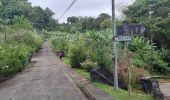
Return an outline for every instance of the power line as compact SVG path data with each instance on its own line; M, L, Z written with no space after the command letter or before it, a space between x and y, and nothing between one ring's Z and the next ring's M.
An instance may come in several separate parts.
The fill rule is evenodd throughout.
M69 10L74 4L77 0L73 0L73 2L71 2L71 3L66 10L62 15L62 16L58 18L58 20L62 19L62 18Z

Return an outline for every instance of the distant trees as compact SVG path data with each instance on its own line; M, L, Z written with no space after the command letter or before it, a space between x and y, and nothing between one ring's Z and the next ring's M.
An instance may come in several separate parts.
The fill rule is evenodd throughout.
M31 3L28 2L28 0L0 0L0 18L3 20L9 20L9 25L14 17L15 19L15 16L21 16L26 18L33 23L33 27L39 30L45 29L50 31L51 30L55 30L58 23L55 19L52 18L53 14L54 16L54 12L52 12L49 8L43 9L42 8L38 6L34 7L31 6Z
M154 37L154 41L157 45L157 46L161 47L167 45L165 46L170 47L170 43L167 41L170 41L170 28L169 30L170 22L170 0L136 0L133 5L131 5L126 9L124 10L124 14L125 14L127 18L126 20L132 23L139 23L143 24L149 29L146 35L146 36L150 38L152 34Z
M32 22L22 16L21 17L17 16L16 16L11 20L11 24L9 25L11 28L16 30L21 29L29 30L33 30L33 27Z
M83 17L85 18L82 17L81 21L82 19L82 24L81 28L82 26L82 31L87 30L94 30L94 29L98 30L97 26L96 28L97 23L95 23L95 21L96 19L92 17Z
M105 19L101 24L100 22L100 26L102 29L107 28L111 28L112 24L112 20L109 18L110 19Z
M101 13L96 19L97 24L98 23L102 23L104 20L108 19L111 19L111 16L105 13Z
M74 16L70 17L68 17L67 20L67 22L71 24L75 23L79 21L79 18Z
M63 27L65 27L65 31L71 32L73 33L77 31L81 31L92 30L101 30L106 28L110 28L111 26L111 16L105 13L101 13L97 18L91 17L78 17L74 16L70 17L67 18L67 23L60 24L60 28L58 29L62 30Z

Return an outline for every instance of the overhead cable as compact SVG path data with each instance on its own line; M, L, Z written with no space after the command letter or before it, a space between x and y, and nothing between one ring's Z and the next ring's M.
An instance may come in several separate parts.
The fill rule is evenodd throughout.
M71 3L66 10L62 15L62 16L58 18L58 20L62 19L66 13L67 13L77 0L73 0L73 2L71 2Z

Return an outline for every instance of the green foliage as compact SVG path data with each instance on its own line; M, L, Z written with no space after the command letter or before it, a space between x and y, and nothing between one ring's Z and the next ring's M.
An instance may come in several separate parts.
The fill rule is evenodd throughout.
M88 31L83 34L79 33L75 34L70 34L61 32L51 33L52 37L52 41L53 47L55 52L62 50L63 50L67 53L68 50L68 57L70 58L70 62L72 67L81 67L81 64L79 63L83 63L86 59L91 59L93 63L94 62L97 62L98 65L107 69L111 69L112 65L111 48L111 42L110 42L112 37L111 34L111 30L109 29L101 31L98 32L96 31Z
M15 36L11 36L11 38L10 42L7 43L9 44L1 44L0 47L0 74L2 74L6 76L10 75L22 70L24 67L30 60L32 53L39 49L40 47L42 42L40 37L35 35L36 34L28 35L29 37L26 39L27 34L26 33L23 37L19 35L22 35L20 34L15 34ZM18 38L15 37L20 37Z
M112 24L112 20L110 19L105 19L100 25L101 29L110 28L111 28Z
M67 40L62 36L60 36L56 37L58 36L51 38L51 41L53 45L53 48L55 52L64 51L66 54L68 51L68 47Z
M164 60L167 62L168 62L168 66L170 66L170 55L169 57L170 53L170 50L168 49L166 48L168 47L162 47L161 51L160 49L161 53L161 56L163 59Z
M108 47L102 46L104 47L98 47L101 49L98 49L94 52L96 52L95 55L95 59L100 67L102 67L108 70L111 70L112 66L112 54L111 56L112 52L111 54L111 49L112 48Z
M155 46L153 46L149 43L152 43L147 39L144 37L142 37L138 36L134 38L132 43L131 46L132 51L144 52L143 53L146 51L150 50Z
M25 43L27 45L31 46L33 49L35 51L40 48L42 43L42 39L41 36L36 33L30 31L20 30L22 31L17 31L19 32L11 35L9 41L10 39L9 43L13 44L14 42L16 44L21 43Z
M28 20L23 17L25 16L17 17L19 16L14 16L14 20L13 18L11 22L12 26L11 24L10 27L16 30L21 29L29 30L33 30L33 28L32 23Z
M170 7L169 9L170 0L137 0L133 3L135 4L130 5L124 12L127 18L126 20L132 23L140 23L146 26L148 30L147 34L144 35L149 38L150 38L152 34L154 37L153 36L154 43L160 48L165 45L168 47L170 47L170 43L167 41L170 41L170 30L168 26L170 25L170 17L169 19Z
M112 36L111 34L111 30L109 29L105 29L107 30L99 31L100 32L94 31L95 32L91 31L87 31L85 34L87 35L85 36L92 39L90 40L87 39L87 44L91 44L85 47L88 47L88 53L90 57L90 59L97 63L100 67L107 68L105 69L111 70L112 66L112 53L111 49L112 51L111 46L112 48L111 42L112 44L111 40Z
M39 30L45 29L50 31L55 30L55 29L57 25L57 21L52 18L52 16L55 14L48 8L47 7L44 11L41 7L38 6L37 7L33 7L32 10L31 16L28 18L33 22L33 26Z
M62 31L64 30L65 31L72 33L76 33L77 31L80 32L84 32L88 30L98 30L98 31L103 29L110 28L111 26L111 16L105 13L101 13L97 18L91 17L78 17L74 16L70 17L67 18L67 23L63 23L59 25L59 30Z
M4 29L6 30L1 32L8 32L7 37L7 41L6 43L2 42L0 42L0 75L4 75L6 76L17 73L18 72L24 69L25 65L30 61L31 57L31 55L35 52L41 47L42 41L42 37L36 33L31 30L32 25L31 25L29 21L24 19L23 17L15 17L13 21L12 20L13 24L14 25L6 26L8 28ZM28 27L29 26L31 27Z
M28 63L31 49L31 47L24 44L12 45L8 44L10 45L1 45L0 53L1 51L0 56L1 61L0 64L0 74L6 75L6 76L17 72L22 70L24 67L24 65Z
M33 53L40 49L42 42L42 36L35 32L33 32L33 28L37 28L39 27L33 26L38 20L40 24L41 23L40 26L47 26L50 22L45 20L52 19L52 18L53 13L48 9L42 10L42 12L34 12L35 8L31 6L31 2L30 4L27 0L0 0L1 5L0 8L0 56L0 75L3 75L7 76L13 74L14 74L24 69L25 65L29 62ZM37 16L38 18L43 17L42 19L34 20L30 20L35 16L31 16L35 13L41 15L43 12L43 15L39 17ZM43 24L42 22L43 20L44 22ZM42 28L46 28L48 27L44 27Z
M108 23L109 23L110 22L105 20L110 20L111 22L111 16L105 13L101 13L95 20L95 26L96 24L95 28L98 30L105 28L109 28L110 27L109 24ZM109 25L107 27L105 24L105 27L101 27L101 24L106 23L107 22L108 22L107 24Z
M92 61L93 60L88 59L87 58L84 62L80 63L82 68L89 72L93 69L97 67L97 63Z
M86 52L85 41L81 36L78 40L71 44L70 45L69 50L69 54L70 62L72 67L81 67L81 64L79 64L86 60L86 55L87 57Z
M157 47L152 50L152 46L154 45L151 45L150 41L142 39L141 38L142 42L137 39L136 40L141 43L135 44L132 45L136 45L136 46L135 50L137 48L139 49L135 52L133 60L136 66L142 66L152 71L164 74L169 73L170 63L169 59L170 55L169 51L170 43L170 27L169 29L170 23L170 18L169 16L170 12L169 3L170 5L170 0L136 0L132 5L128 6L128 8L124 10L124 14L125 14L127 18L125 20L129 22L130 23L138 23L142 24L146 27L148 31L143 35L149 39L152 39L153 37L153 42ZM146 49L151 49L149 50L144 50ZM136 43L134 39L133 43L135 42ZM167 47L165 50L164 47Z
M40 30L45 29L49 31L56 30L56 28L58 21L51 17L55 14L48 8L43 9L40 7L32 7L31 3L26 0L0 0L0 1L2 5L0 7L0 19L7 20L8 20L9 23L7 24L13 24L13 21L18 21L18 25L21 20L23 20L23 18L16 18L16 16L21 16L29 20L33 25L32 27L26 27L25 28L29 29L27 28L31 28L33 27L37 29L38 30ZM26 22L24 23L22 22L20 27L24 27L24 26L21 25L24 24L26 23L29 24L31 24ZM15 28L17 28L16 26Z
M78 18L74 16L70 17L68 17L67 20L67 22L71 24L75 23L79 21L79 18Z
M132 49L133 47L132 51L136 53L133 54L133 61L132 59L133 64L137 66L138 67L144 67L144 68L157 73L163 73L161 74L165 73L167 67L168 67L166 62L164 61L163 60L161 56L161 54L158 50L157 52L153 47L155 46L151 45L150 41L143 37L136 37L135 39L134 37L132 44Z
M84 69L85 71L89 71L96 67L97 66L101 67L107 70L113 74L112 53L112 36L111 29L104 29L106 30L98 31L87 31L83 33L71 34L60 32L51 34L53 38L56 34L59 35L63 34L65 37L61 37L61 38L66 40L61 40L68 45L60 45L64 47L61 48L63 48L67 47L69 52L68 55L70 65L73 67ZM159 50L155 50L157 49L155 45L156 44L151 44L151 41L144 37L135 37L132 42L130 48L129 54L132 55L132 64L135 66L131 69L132 73L132 77L131 81L132 85L132 88L137 89L141 89L141 85L139 83L139 78L141 75L146 76L150 76L149 72L155 71L153 72L158 73L164 74L163 71L168 72L167 68L168 70L167 64L162 58L163 54L161 54ZM126 59L121 59L125 57L119 55L119 79L120 83L124 83L121 85L124 85L124 89L127 89L128 79L128 72ZM61 44L57 42L52 44L54 44L54 48ZM151 56L151 52L153 48L153 57ZM53 40L57 41L61 41L56 38ZM119 50L120 48L123 52L123 49L119 47Z
M168 13L170 12L169 7L169 5L170 1L168 0L160 0L162 1L158 0L137 0L133 3L135 4L130 5L124 12L129 19L135 21L135 19L139 17L144 17L142 16L146 17L146 18L151 16L152 17L156 17L160 16L165 18L169 16Z

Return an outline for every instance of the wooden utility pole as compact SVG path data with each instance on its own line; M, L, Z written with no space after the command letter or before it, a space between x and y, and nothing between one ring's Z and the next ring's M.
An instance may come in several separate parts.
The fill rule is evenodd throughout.
M112 61L113 59L114 71L114 87L117 91L118 89L118 72L117 59L117 45L116 47L117 44L114 38L116 35L116 25L115 12L115 0L112 0L112 25L113 39L113 57Z

